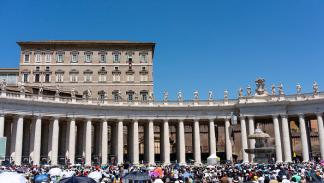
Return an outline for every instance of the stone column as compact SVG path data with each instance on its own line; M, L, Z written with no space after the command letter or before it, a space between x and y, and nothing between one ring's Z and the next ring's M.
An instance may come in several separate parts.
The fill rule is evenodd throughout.
M322 113L318 113L316 114L317 116L317 120L318 130L319 140L320 146L321 157L322 161L324 158L324 131L323 122Z
M159 153L161 154L163 158L162 159L166 165L170 164L170 149L169 132L169 125L168 120L164 120L163 122L162 131L162 143L163 141L161 148L162 146L163 151Z
M243 162L247 163L248 162L249 162L248 154L245 151L245 149L248 149L248 142L246 128L246 121L244 116L242 116L240 117L241 135L242 151L242 156Z
M139 139L138 125L138 121L136 120L134 120L132 124L132 145L131 143L132 149L132 163L135 164L139 164L139 141L138 137Z
M255 128L254 120L253 116L249 116L248 118L249 126L249 135L250 135L254 134ZM249 139L249 148L255 148L255 139ZM250 154L250 162L253 162L254 160L254 154Z
M91 166L91 151L92 145L91 130L92 124L91 119L87 119L86 124L86 135L85 133L86 138L85 151L86 152L85 155L85 165L87 166Z
M123 135L123 120L119 120L117 126L117 162L118 164L122 164L123 162L124 152Z
M101 133L102 131L101 138L101 155L102 159L101 164L105 165L106 164L108 163L108 125L107 120L103 120L101 124Z
M210 120L209 123L209 141L210 155L214 154L215 156L217 152L216 138L215 133L215 125L213 120Z
M0 137L4 137L4 130L5 122L5 118L4 114L0 114Z
M225 143L226 155L226 159L230 161L232 161L232 146L230 138L230 122L228 118L226 118L225 121Z
M69 123L69 147L68 156L70 160L70 162L73 166L74 165L75 159L75 125L76 127L75 123L75 119L73 118L72 118Z
M17 129L17 125L18 117L15 116L11 124L11 131L10 146L10 155L14 162L15 158L15 153L16 139Z
M308 142L307 136L306 127L304 116L303 114L299 114L300 133L301 137L302 149L303 162L307 162L309 161L309 157Z
M154 125L153 120L150 119L148 122L148 139L149 137L148 146L149 146L148 153L149 154L148 157L148 162L151 166L152 165L155 163L154 157L155 155L154 142Z
M282 162L282 152L281 141L280 128L278 119L278 115L273 115L273 123L275 139L276 156L276 162Z
M57 165L58 163L58 146L59 142L58 144L59 138L59 118L55 117L52 123L53 123L52 130L52 136L51 141L52 139L51 146L51 159L52 165Z
M16 123L17 124L16 128L15 149L15 156L14 160L16 165L21 165L22 155L23 138L23 123L24 121L23 116L18 116L16 120L17 120Z
M194 120L193 135L193 144L194 150L193 148L194 154L195 165L196 164L201 164L201 156L200 141L200 137L199 120L197 119Z
M178 136L177 140L177 144L178 150L177 148L178 158L178 162L181 164L186 164L185 157L185 137L184 126L184 122L183 120L179 120L178 124L177 135Z
M287 162L292 162L291 152L290 139L289 124L288 120L288 116L286 115L281 115L282 123L282 137L283 135L282 141L283 139L284 161Z
M34 142L33 146L34 144L33 160L33 164L35 165L39 165L40 161L40 157L41 143L41 132L42 128L41 121L41 116L37 116L35 120L36 120L35 123L35 129L34 133L35 131L34 138Z

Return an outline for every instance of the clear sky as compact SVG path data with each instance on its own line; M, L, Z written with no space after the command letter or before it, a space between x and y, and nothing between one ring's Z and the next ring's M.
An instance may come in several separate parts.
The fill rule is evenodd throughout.
M199 89L201 98L207 98L207 90L213 90L216 98L223 98L223 89L228 89L231 97L236 97L238 88L245 88L249 84L254 87L254 81L259 76L264 77L269 91L272 83L278 84L282 82L286 93L295 93L295 84L300 83L303 87L303 91L312 92L312 81L316 80L324 91L324 0L273 0L269 1L251 0L202 0L198 1L180 0L30 0L0 0L0 20L1 24L0 33L0 67L18 67L19 48L15 41L30 40L66 39L71 40L113 40L152 41L157 43L154 59L154 92L156 97L161 99L164 90L168 90L171 98L176 98L177 91L181 89L186 99L192 98L194 89Z

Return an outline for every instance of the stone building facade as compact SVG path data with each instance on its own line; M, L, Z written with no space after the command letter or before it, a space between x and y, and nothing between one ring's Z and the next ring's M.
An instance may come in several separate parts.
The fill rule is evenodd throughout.
M73 87L79 95L91 91L91 98L102 98L110 100L120 99L129 100L141 100L145 101L153 97L153 59L155 43L147 42L109 41L28 41L24 42L17 42L21 49L19 73L20 73L20 81L27 86L34 86L55 87L59 86L61 90L70 91Z

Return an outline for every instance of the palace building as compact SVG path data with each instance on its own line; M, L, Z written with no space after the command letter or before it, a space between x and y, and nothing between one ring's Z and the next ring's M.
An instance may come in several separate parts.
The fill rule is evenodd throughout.
M48 162L53 165L70 163L71 164L84 163L85 165L130 162L135 164L146 162L150 164L161 163L168 164L176 161L181 164L192 163L199 164L204 163L209 155L216 154L223 160L249 162L254 161L254 156L248 154L243 150L255 147L255 140L247 138L258 127L270 135L269 144L276 148L271 157L278 162L291 162L295 157L305 162L314 157L324 158L324 129L323 124L324 94L319 91L318 83L314 82L312 93L302 93L300 84L296 86L296 94L286 95L282 84L274 86L267 93L264 79L256 79L255 93L247 86L245 94L241 88L237 98L230 100L226 89L222 99L215 99L210 90L208 100L201 100L197 91L193 95L192 99L184 100L180 91L177 100L169 100L166 92L162 101L155 100L153 93L153 64L154 43L139 43L108 41L42 41L40 42L17 42L21 47L21 62L19 70L19 82L16 86L6 84L4 80L0 83L1 92L0 97L0 137L7 137L5 160L19 165L31 163L37 165ZM120 78L116 80L116 70Z

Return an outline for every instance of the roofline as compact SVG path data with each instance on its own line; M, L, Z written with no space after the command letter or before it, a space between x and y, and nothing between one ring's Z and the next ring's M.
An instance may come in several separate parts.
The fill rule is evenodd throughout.
M19 46L28 45L37 45L58 44L68 45L71 44L85 45L90 44L95 44L106 45L104 44L111 45L148 45L153 46L156 44L153 42L139 42L133 41L135 42L120 40L79 40L43 40L45 41L39 40L41 41L17 41L17 43Z

